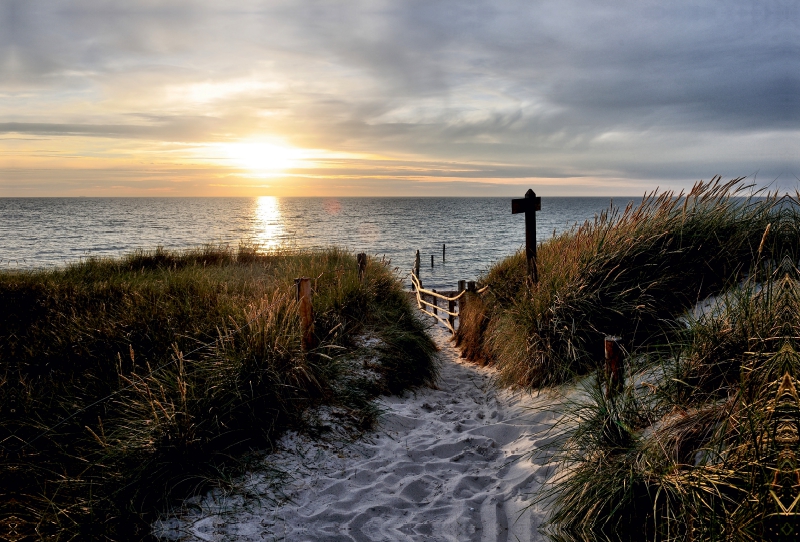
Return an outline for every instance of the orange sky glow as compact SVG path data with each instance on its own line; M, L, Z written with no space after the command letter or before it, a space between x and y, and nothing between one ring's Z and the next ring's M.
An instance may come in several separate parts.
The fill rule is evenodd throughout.
M211 0L160 5L146 0L98 5L88 0L32 2L11 1L0 13L0 196L514 196L533 186L552 195L639 195L654 188L683 189L704 178L748 176L757 186L793 189L799 169L800 125L795 88L800 61L788 46L794 34L781 32L790 16L700 9L692 2L632 2L605 9L592 2L470 2L396 3L388 1L298 4L288 0L243 0L235 6ZM722 26L738 39L720 42L715 32Z

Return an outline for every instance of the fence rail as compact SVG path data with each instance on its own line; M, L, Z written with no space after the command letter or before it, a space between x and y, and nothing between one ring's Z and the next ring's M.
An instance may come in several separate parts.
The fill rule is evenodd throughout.
M424 289L418 276L415 269L411 270L411 281L416 297L418 307L420 311L434 318L443 324L455 335L456 331L455 323L455 319L459 317L462 309L466 300L465 296L468 291L478 294L483 293L489 289L488 284L477 290L475 283L471 281L467 283L464 281L459 281L459 290L457 294L448 296L434 290ZM447 308L438 306L438 298L447 303ZM439 311L448 317L440 316ZM427 295L432 301L424 299Z
M460 299L465 294L465 290L452 297L448 297L433 291L423 289L416 274L412 270L411 279L414 289L419 310L424 313L434 318L450 330L452 334L456 334L455 324L455 320L458 316L456 310L456 301ZM447 315L447 319L438 314L439 308L435 299L441 299L448 302L448 309L441 308L442 312ZM424 295L430 295L433 302L429 302L424 299ZM427 310L425 307L431 307L432 311Z

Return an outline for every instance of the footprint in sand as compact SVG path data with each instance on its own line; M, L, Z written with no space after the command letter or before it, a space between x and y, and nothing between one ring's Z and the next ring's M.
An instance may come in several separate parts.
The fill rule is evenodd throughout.
M551 394L534 397L495 389L491 384L492 370L463 363L442 327L431 330L441 350L441 378L437 389L383 399L385 412L380 437L343 447L326 447L290 433L282 441L283 449L270 458L293 477L282 489L286 498L276 505L272 486L255 472L247 477L240 494L212 492L194 502L183 515L156 522L155 533L162 538L174 540L235 541L276 540L299 541L461 541L468 540L497 542L545 540L537 530L547 513L531 503L532 496L554 471L550 453L527 454L551 442L557 402Z

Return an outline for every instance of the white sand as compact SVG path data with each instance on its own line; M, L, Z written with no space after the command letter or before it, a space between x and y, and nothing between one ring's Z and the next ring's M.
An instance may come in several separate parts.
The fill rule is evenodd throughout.
M378 433L354 444L317 443L293 433L281 440L281 450L266 459L291 476L281 490L288 499L275 503L275 491L265 475L254 472L234 485L238 489L224 493L218 490L188 502L180 519L171 518L156 524L156 533L169 539L217 541L285 540L366 541L424 540L473 541L516 541L545 540L537 530L547 513L530 502L544 481L553 474L552 454L539 448L553 440L552 427L560 401L553 393L536 397L496 390L491 384L492 370L462 362L449 340L449 333L437 326L432 332L441 350L441 377L437 390L422 389L415 394L382 399L385 412Z

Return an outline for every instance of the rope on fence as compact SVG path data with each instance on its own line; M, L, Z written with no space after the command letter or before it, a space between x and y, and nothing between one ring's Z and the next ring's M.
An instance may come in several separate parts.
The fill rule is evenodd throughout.
M466 291L461 292L457 295L452 297L448 297L436 292L422 288L419 280L412 270L411 279L417 293L418 299L420 293L425 294L447 301L456 301L464 295ZM487 288L486 287L478 292L480 293Z
M466 294L467 290L461 290L457 295L449 297L434 291L423 289L417 275L412 268L411 279L415 291L418 307L420 311L434 318L443 324L455 335L456 333L454 319L459 317L460 313L455 311L455 302L458 301ZM436 303L436 299L441 299L448 302L449 310L443 307L439 307ZM485 292L489 287L488 285L474 292L478 294ZM432 296L433 302L426 301L424 295ZM439 311L448 316L446 319L438 315ZM425 309L426 306L432 308L434 312Z

